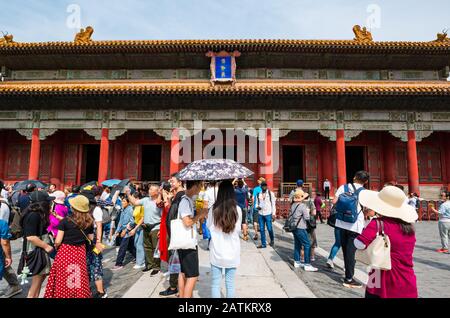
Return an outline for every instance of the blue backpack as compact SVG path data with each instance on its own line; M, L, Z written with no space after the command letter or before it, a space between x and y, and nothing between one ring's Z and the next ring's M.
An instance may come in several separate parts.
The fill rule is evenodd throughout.
M349 223L354 223L357 221L359 213L358 211L359 199L358 201L359 194L364 188L363 186L357 190L353 183L352 185L353 189L353 193L350 192L349 186L347 183L344 187L345 192L338 196L338 200L335 206L336 215L336 219Z

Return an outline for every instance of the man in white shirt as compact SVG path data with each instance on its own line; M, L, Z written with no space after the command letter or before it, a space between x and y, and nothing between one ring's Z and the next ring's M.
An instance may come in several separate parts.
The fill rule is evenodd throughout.
M329 180L327 179L326 178L323 184L324 196L326 200L329 199L329 195L331 187L331 184Z
M269 233L270 241L269 245L273 247L274 245L274 235L272 226L272 222L275 220L276 212L276 198L273 192L269 190L266 181L260 184L262 189L257 198L256 207L258 211L259 217L259 223L261 238L261 245L257 248L266 248L266 240L265 229L266 225Z
M358 217L355 223L349 223L336 219L335 227L340 229L341 244L344 256L345 273L344 286L350 288L361 288L362 286L353 279L355 267L355 258L356 248L354 245L354 241L363 230L365 225L363 207L358 203ZM353 179L353 183L348 185L349 192L354 193L354 191L359 189L368 183L369 179L369 173L365 171L357 171ZM345 192L346 185L342 185L336 192L333 202L333 205L337 203L339 196Z

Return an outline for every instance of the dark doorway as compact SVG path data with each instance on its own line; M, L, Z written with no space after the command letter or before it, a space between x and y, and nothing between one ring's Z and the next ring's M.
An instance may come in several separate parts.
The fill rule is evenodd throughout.
M98 180L99 167L100 151L100 145L96 144L83 145L83 158L81 176L81 184L83 184L92 181Z
M162 149L161 145L142 145L141 168L141 181L161 181L161 155Z
M303 151L303 147L299 146L283 146L283 182L295 182L299 179L304 179L303 167L304 157Z
M205 159L212 159L210 158L219 159L230 159L236 161L237 161L237 146L233 145L223 145L222 148L222 156L218 156L218 153L216 156L216 150L220 150L221 145L219 145L212 148L211 153L207 153L206 155L207 155Z
M362 170L366 170L365 147L361 146L346 146L346 164L347 182L352 182L354 176L356 172Z

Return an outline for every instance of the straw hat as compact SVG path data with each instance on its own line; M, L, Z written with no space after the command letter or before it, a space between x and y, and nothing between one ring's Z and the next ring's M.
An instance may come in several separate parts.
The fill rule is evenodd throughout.
M294 192L294 199L296 198L300 198L302 200L306 199L307 197L308 199L309 194L305 192L302 190L299 189Z
M69 203L73 209L77 211L82 213L86 213L89 212L90 208L89 206L89 202L88 198L83 195L78 195L73 198L69 199Z
M408 205L406 200L407 198L402 190L394 186L386 186L379 192L368 190L361 191L359 195L359 201L361 205L370 209L383 216L400 219L408 223L413 223L419 218L416 211L413 206Z
M52 193L52 197L53 195L55 198L54 202L60 204L64 204L64 201L66 196L64 192L62 191L56 191Z

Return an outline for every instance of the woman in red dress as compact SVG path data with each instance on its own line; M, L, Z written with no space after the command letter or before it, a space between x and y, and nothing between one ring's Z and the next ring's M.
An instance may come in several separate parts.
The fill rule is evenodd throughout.
M86 251L86 246L90 246L89 242L93 241L93 219L89 212L89 200L84 196L80 195L68 200L74 215L62 219L58 227L58 233L55 242L58 252L54 263L51 269L50 274L46 288L44 298L91 298L92 296L89 284L89 279L87 270Z

